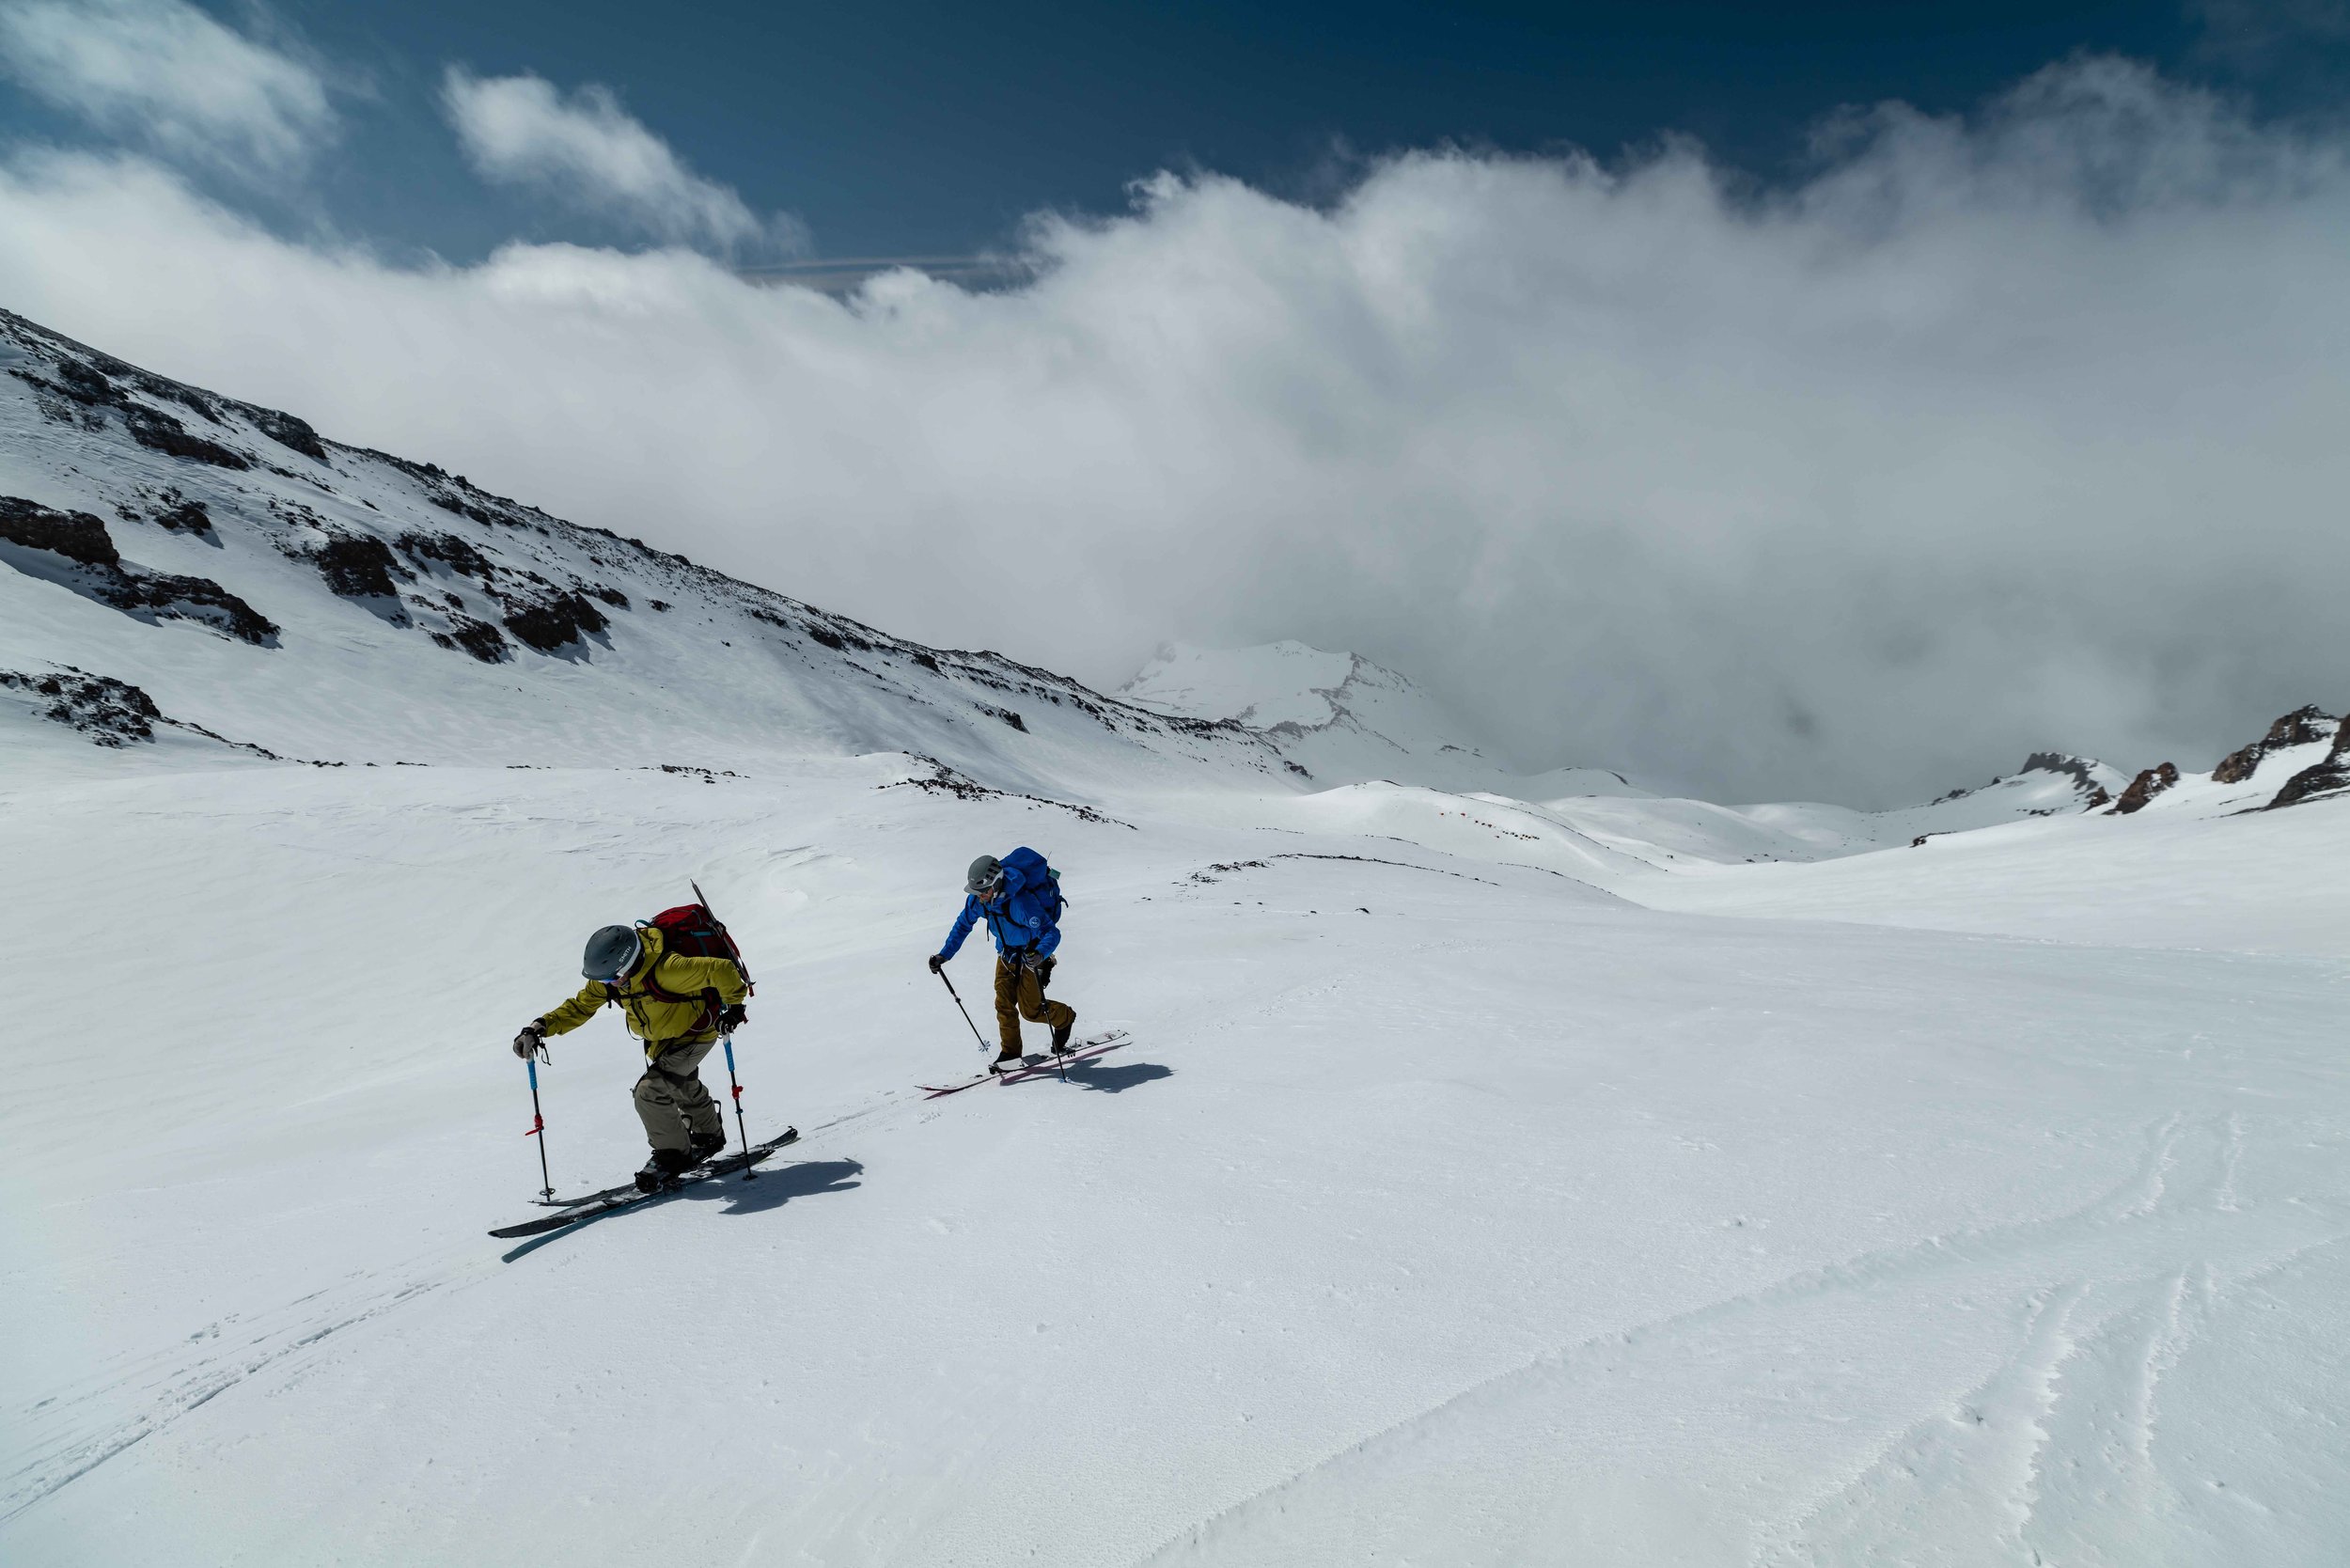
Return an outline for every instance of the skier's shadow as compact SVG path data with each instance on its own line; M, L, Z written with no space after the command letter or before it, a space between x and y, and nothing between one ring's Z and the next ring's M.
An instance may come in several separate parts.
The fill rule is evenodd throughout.
M796 1198L853 1190L862 1184L854 1180L865 1168L859 1161L844 1159L803 1162L778 1168L761 1168L754 1181L744 1182L737 1178L700 1184L680 1195L688 1200L728 1200L730 1215L768 1212Z
M650 1204L615 1210L529 1240L505 1253L500 1261L510 1263L543 1247L572 1236L593 1225L650 1207L679 1201L733 1200L728 1214L756 1214L780 1207L792 1198L852 1190L862 1184L854 1180L865 1168L855 1160L808 1161L776 1168L762 1168L755 1181L745 1184L738 1176L696 1184Z
M1157 1063L1142 1062L1125 1062L1115 1065L1098 1065L1089 1061L1080 1061L1068 1067L1068 1081L1086 1089L1111 1093L1118 1093L1139 1085L1172 1076L1172 1069Z

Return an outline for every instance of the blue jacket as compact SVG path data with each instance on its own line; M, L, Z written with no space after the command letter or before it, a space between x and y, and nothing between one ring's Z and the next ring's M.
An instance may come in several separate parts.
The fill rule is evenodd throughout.
M1015 866L1005 866L1006 887L996 902L985 904L975 895L966 895L966 901L941 950L941 958L952 959L982 917L1000 954L1032 947L1040 956L1052 956L1061 939L1056 917Z

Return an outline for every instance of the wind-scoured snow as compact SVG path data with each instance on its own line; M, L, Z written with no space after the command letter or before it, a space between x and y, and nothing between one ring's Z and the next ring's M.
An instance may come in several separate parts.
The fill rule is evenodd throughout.
M185 429L261 462L239 471L135 444L122 413L0 376L1 494L102 519L126 562L215 582L281 628L271 648L183 619L143 619L0 559L0 851L14 1010L0 1052L19 1090L0 1105L0 1562L27 1563L1362 1564L2334 1563L2349 1535L2349 1069L2341 1025L2350 965L2350 797L2263 810L2315 742L2282 746L2234 785L2191 770L2129 816L2085 808L2120 775L2063 757L1904 814L1663 800L1622 784L1291 770L1302 730L1109 698L1002 659L930 651L321 439L331 497L226 400ZM588 931L683 901L696 879L735 929L759 983L737 1050L750 1136L803 1130L764 1172L518 1244L484 1232L529 1216L540 1168L514 1029L572 990ZM1130 1044L1070 1074L925 1101L979 1054L923 959L945 934L968 859L1028 842L1050 855L1071 898L1055 993ZM540 1074L555 1185L574 1193L621 1181L639 1160L634 1048L610 1016L558 1040ZM391 606L340 596L270 503L303 496L337 530L391 541L437 513L496 570L453 580L406 556ZM576 583L623 592L602 632L487 661L431 641L433 592L491 625ZM218 541L150 521L162 489L206 500ZM986 1026L986 959L973 949L949 971ZM449 523L438 489L510 523Z

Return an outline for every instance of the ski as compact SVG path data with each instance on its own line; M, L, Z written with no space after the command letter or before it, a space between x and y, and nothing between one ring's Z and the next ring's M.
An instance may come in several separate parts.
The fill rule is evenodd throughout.
M1020 1067L1001 1073L984 1072L967 1080L946 1086L916 1085L928 1098L939 1098L991 1083L1012 1083L1058 1071L1074 1062L1090 1059L1128 1043L1128 1031L1115 1028L1079 1042L1061 1056L1025 1057Z
M798 1130L793 1127L744 1152L724 1155L683 1173L669 1185L650 1193L641 1192L633 1184L579 1200L562 1212L549 1216L491 1231L487 1234L499 1238L518 1238L551 1232L589 1218L650 1202L704 1181L742 1171L798 1139Z

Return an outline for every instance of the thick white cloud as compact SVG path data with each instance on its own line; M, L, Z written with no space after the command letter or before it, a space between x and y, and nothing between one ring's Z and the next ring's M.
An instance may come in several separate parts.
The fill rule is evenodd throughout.
M695 174L663 140L624 111L608 88L589 83L566 99L546 80L531 74L484 79L451 66L444 79L443 104L474 168L493 182L538 188L582 210L635 226L662 240L681 244L708 243L728 250L769 237L771 231L731 188ZM797 228L787 217L774 233L790 244Z
M1225 179L1157 180L1120 219L1034 227L1035 282L995 294L891 274L850 300L744 281L697 255L515 245L477 267L412 269L276 240L139 162L22 157L0 182L0 301L154 368L306 414L331 434L455 465L481 482L931 640L987 646L1112 682L1168 635L1211 642L1297 637L1382 657L1485 716L1528 763L1601 762L1735 796L1920 797L2055 746L2206 766L2278 710L2344 699L2350 403L2350 169L2342 145L2270 133L2132 67L2095 61L2043 75L1966 125L1889 110L1832 127L1810 181L1764 200L1737 196L1688 149L1632 167L1430 152L1385 163L1327 211L1292 205Z
M337 124L320 74L290 56L231 30L185 0L0 0L0 66L25 89L109 133L151 146L167 156L266 178L300 170Z

